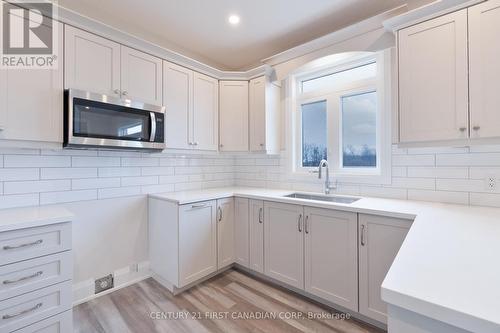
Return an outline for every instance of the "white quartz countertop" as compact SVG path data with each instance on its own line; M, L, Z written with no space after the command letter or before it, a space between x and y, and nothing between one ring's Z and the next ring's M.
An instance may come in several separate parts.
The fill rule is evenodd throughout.
M307 200L282 197L294 191L247 188L221 188L208 190L149 195L150 197L183 204L234 196L317 207L402 218L414 219L414 222L382 285L382 298L389 303L437 320L474 332L500 332L500 262L498 258L500 254L500 208L474 207L458 205L363 197L352 204L343 204L327 202L314 202Z
M72 213L63 207L55 206L43 206L39 207L17 208L0 210L0 232L2 232L39 226L59 223L71 221L74 217Z

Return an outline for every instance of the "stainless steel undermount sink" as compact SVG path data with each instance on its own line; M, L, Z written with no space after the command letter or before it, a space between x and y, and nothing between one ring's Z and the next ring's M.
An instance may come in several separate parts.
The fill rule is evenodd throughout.
M349 204L353 203L359 200L360 198L347 197L343 196L334 196L322 195L318 195L299 193L291 193L293 194L285 195L285 197L292 198L302 199L316 201L332 202L336 203Z

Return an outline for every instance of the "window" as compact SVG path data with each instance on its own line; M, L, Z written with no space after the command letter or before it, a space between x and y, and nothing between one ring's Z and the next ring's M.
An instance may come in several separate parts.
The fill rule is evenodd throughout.
M351 167L368 168L373 168L377 166L376 159L376 121L377 99L376 91L347 96L343 96L341 100L342 116L342 166L345 168Z
M302 73L294 77L295 110L293 138L294 152L292 158L294 175L307 174L317 169L322 158L328 160L334 176L337 180L345 178L355 182L382 183L390 179L390 163L383 159L390 157L390 132L388 132L390 119L384 111L382 94L387 84L383 79L387 75L384 70L384 58L374 54L367 56L354 58L316 72Z
M327 122L326 101L319 101L317 102L304 104L301 106L302 122L302 167L309 167L318 166L322 159L327 159Z

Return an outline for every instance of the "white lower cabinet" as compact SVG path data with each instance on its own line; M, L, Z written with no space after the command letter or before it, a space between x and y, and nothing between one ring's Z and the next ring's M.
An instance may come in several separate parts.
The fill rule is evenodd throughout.
M297 288L304 289L304 258L303 254L304 246L304 218L302 206L270 202L264 202L264 219L265 223L264 238L264 272L267 276Z
M249 248L250 250L249 241L249 199L243 198L235 198L234 232L234 238L235 262L240 265L249 268Z
M218 262L217 267L220 269L228 266L234 263L235 259L234 240L234 199L232 198L217 200L217 243L218 249L217 254Z
M354 311L358 311L358 274L357 233L357 213L343 212L327 209L323 209L304 207L305 223L304 222L305 241L304 259L305 265L305 291Z
M405 238L411 226L412 221L378 216L359 214L359 312L364 315L380 322L387 323L387 304L381 300L381 285Z
M249 268L255 271L260 273L264 273L264 202L260 200L250 200L249 203Z
M216 212L216 201L205 202L183 205L179 207L179 287L184 286L216 271L217 269L217 235Z

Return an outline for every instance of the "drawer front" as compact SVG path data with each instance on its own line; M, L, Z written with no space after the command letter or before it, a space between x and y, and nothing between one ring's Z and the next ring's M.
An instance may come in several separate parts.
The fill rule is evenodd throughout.
M71 309L72 305L72 290L71 281L67 281L62 283L51 286L29 293L2 301L0 301L0 332L11 332L63 312Z
M23 229L0 233L0 266L2 265L56 253L71 249L71 223L64 223L32 228Z
M49 318L15 331L14 333L68 333L73 332L72 314L72 310L69 310L57 315Z
M16 296L68 280L72 278L72 251L65 251L65 252L24 261L8 265L0 266L0 300L4 300Z

